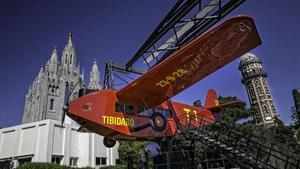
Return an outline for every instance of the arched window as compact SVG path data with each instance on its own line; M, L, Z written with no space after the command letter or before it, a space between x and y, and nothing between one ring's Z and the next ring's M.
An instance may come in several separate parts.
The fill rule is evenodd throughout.
M54 98L50 99L50 108L48 109L53 110L54 110L54 99L52 99Z
M73 90L74 84L75 83L71 82L69 87L71 87L68 89Z
M70 57L70 65L72 62L72 54Z
M56 90L56 94L59 95L59 87L57 85Z

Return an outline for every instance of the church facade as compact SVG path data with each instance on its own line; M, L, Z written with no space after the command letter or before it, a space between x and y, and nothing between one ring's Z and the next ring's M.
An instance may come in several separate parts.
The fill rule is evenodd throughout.
M61 54L61 60L59 61L57 48L55 48L46 64L40 68L39 72L29 89L26 95L22 121L21 125L0 129L0 168L6 169L12 166L14 168L25 162L48 162L77 167L82 167L89 166L97 168L109 165L115 165L118 158L117 145L112 148L106 148L103 143L103 137L94 133L83 133L78 131L79 125L71 119L67 117L63 126L61 125L64 102L65 99L70 100L76 99L80 88L84 87L83 77L83 73L81 73L79 64L77 62L77 52L72 40L72 34L69 34L67 42ZM101 89L100 80L100 73L96 61L94 61L90 75L88 86L89 89ZM69 87L70 92L66 92L66 87Z
M28 92L25 99L25 103L22 121L23 124L26 123L38 121L46 119L51 119L61 121L63 111L62 108L64 103L66 86L68 83L69 91L73 91L69 97L70 100L74 99L78 96L78 91L83 85L82 79L82 75L80 71L80 67L77 62L77 52L75 46L73 45L71 32L68 37L67 43L61 54L61 61L59 64L58 57L58 52L55 47L50 58L46 64L40 68L38 75L29 88Z

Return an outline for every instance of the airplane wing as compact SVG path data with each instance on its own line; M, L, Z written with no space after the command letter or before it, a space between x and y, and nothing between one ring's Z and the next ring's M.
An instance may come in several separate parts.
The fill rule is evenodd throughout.
M171 98L200 80L224 66L245 53L261 44L261 40L256 29L253 19L247 16L237 16L228 20L195 39L152 68L144 74L117 92L117 97L119 101L123 103L132 104L149 107L154 107Z

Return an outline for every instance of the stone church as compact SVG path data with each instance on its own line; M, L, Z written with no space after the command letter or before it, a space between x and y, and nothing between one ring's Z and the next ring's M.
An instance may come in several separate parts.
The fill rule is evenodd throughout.
M80 67L77 61L77 52L75 47L72 41L72 35L73 34L69 33L67 43L62 52L61 56L61 60L59 63L58 56L58 52L55 47L50 58L46 64L40 68L38 75L29 88L28 92L26 96L24 109L22 121L22 124L32 122L48 119L56 120L61 121L63 111L62 109L64 102L65 98L71 100L77 98L79 89L83 86L83 76L80 71ZM96 61L95 60L90 75L90 82L88 87L92 89L101 89L100 82L100 75ZM70 93L67 97L65 93L67 83L68 84Z
M28 92L25 99L25 103L22 121L21 125L14 126L0 129L0 169L7 169L14 168L26 162L44 162L53 163L75 167L84 167L88 166L96 168L111 165L116 165L118 158L118 144L112 148L106 148L103 143L103 136L93 133L84 133L78 131L79 125L67 117L62 127L61 122L64 102L65 98L71 100L77 98L79 89L84 86L83 77L83 73L81 73L79 64L77 62L77 53L72 41L72 35L69 33L67 43L62 52L60 63L59 60L57 48L54 49L50 58L45 65L40 68L38 75L29 88ZM94 61L90 75L88 88L93 89L101 89L100 82L100 73L96 61ZM68 85L70 92L65 92Z

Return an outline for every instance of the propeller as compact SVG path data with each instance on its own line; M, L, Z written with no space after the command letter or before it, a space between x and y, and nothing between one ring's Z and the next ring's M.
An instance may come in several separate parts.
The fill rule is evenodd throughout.
M62 110L63 108L63 110L61 121L62 119L61 124L62 127L65 119L65 116L68 111L70 97L74 90L78 84L79 81L77 81L75 85L72 89L70 93L69 89L69 85L67 81L66 83L65 92L64 100L64 104Z
M62 119L61 124L62 127L65 119L65 116L68 110L69 102L68 104L70 95L69 88L69 87L68 83L66 83L65 90L64 100L63 111L61 121Z

